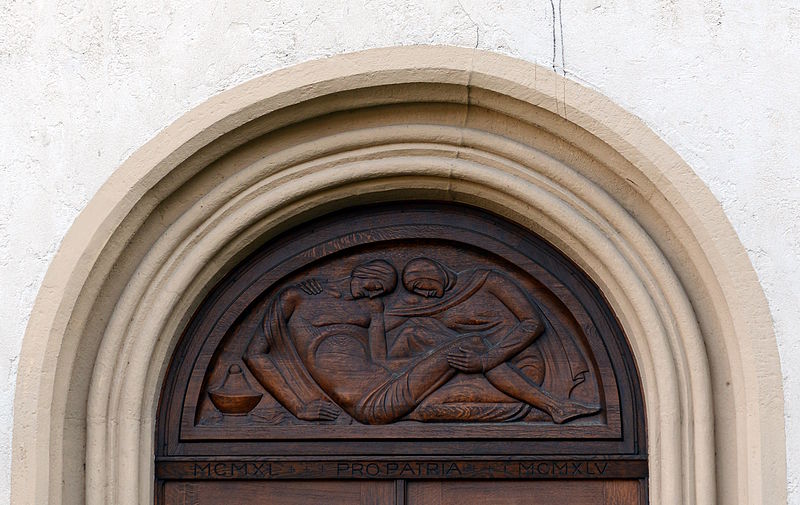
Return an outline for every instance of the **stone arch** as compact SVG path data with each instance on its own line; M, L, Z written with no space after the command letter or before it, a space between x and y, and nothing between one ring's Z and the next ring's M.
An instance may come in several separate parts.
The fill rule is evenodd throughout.
M599 94L536 65L494 54L452 47L406 47L372 50L303 64L250 81L214 98L184 116L135 153L98 192L70 229L43 282L23 343L15 403L12 496L15 503L145 503L153 499L153 423L161 382L177 336L208 289L235 263L272 236L300 222L341 207L373 201L409 199L453 200L483 207L533 230L574 260L598 284L628 334L642 380L647 413L652 504L785 503L785 445L780 365L766 300L744 250L717 201L686 164L643 123Z

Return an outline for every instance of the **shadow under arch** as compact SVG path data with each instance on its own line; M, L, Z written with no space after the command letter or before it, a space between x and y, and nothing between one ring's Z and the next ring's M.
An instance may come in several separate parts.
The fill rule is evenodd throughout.
M597 93L534 64L491 53L452 47L400 47L365 51L298 65L237 86L191 111L142 147L108 180L71 227L43 282L23 341L16 388L13 442L12 495L13 503L140 503L152 500L153 422L161 381L177 337L200 300L232 265L271 237L303 221L343 207L377 201L411 199L453 200L488 209L536 232L576 262L602 290L629 336L641 377L647 409L651 503L786 503L785 444L780 364L766 300L744 250L717 201L687 165L642 122Z

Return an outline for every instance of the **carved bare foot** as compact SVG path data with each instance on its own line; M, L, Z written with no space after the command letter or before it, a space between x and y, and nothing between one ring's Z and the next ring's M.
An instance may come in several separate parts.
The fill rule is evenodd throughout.
M316 400L302 406L300 410L296 413L296 417L302 420L313 421L332 421L338 418L341 411L337 405L325 400Z
M557 403L551 408L549 412L555 423L560 424L572 419L579 417L596 413L600 410L600 406L596 405L589 405L573 400L568 400Z

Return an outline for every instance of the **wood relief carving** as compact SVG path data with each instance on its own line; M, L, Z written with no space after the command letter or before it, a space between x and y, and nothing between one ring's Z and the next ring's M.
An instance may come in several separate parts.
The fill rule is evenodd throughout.
M610 503L646 503L647 462L643 410L636 371L624 336L597 289L582 272L541 239L497 217L467 207L422 202L366 207L338 213L306 223L272 240L234 268L208 295L193 317L175 351L160 402L156 450L156 503L163 505L186 503L252 503L266 496L276 503L306 503L315 496L327 503L421 503L482 503L491 497L499 504L531 496L559 498L566 503L595 503L599 492ZM621 502L615 491L621 489L627 493Z
M557 370L559 364L544 360L533 344L546 328L536 304L511 278L498 271L478 268L457 273L436 260L419 256L402 267L402 281L399 287L397 269L384 258L357 265L348 275L337 279L311 278L280 290L271 300L243 359L260 384L298 419L313 421L334 421L343 410L359 423L386 424L406 418L418 421L465 421L499 422L522 418L533 408L541 409L557 423L599 411L601 407L568 398L568 394L583 381L588 370L584 364L570 363L566 370ZM542 375L547 371L558 376L564 393L560 396L541 388ZM465 376L442 394L435 395L459 373ZM403 291L388 308L383 300L397 289ZM224 413L239 413L237 404L233 410L219 409ZM504 395L517 401L497 401Z

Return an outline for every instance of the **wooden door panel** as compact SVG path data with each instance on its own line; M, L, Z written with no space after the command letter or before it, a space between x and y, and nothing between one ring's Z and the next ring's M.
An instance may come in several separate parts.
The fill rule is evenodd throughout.
M614 481L458 481L412 481L407 484L407 505L608 505L634 505L639 503L639 482L634 480Z
M393 505L395 501L395 485L393 481L273 481L239 482L204 481L196 482L166 482L165 487L165 505L312 505L316 504L337 505Z
M604 505L623 505L645 503L645 488L641 481L631 480L615 480L604 482Z

